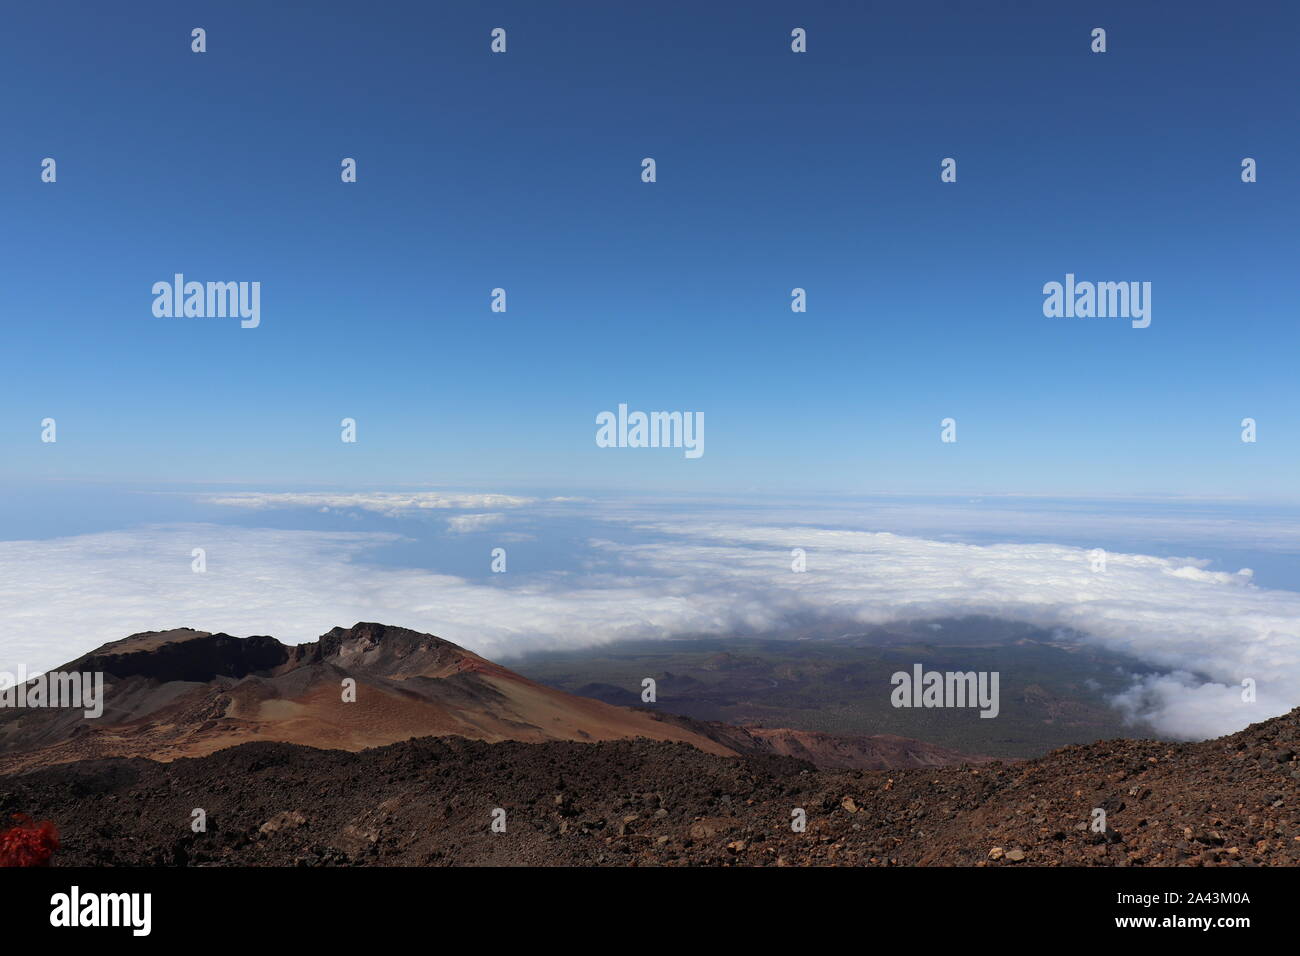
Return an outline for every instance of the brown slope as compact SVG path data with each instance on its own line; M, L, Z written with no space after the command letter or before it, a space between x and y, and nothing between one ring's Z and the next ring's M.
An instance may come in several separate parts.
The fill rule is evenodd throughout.
M682 715L664 714L661 719L708 738L739 754L788 756L811 763L823 769L873 770L951 766L992 762L995 758L964 753L945 747L891 734L864 735L858 734L835 734L786 728L765 728L702 720Z
M593 741L635 738L683 742L718 755L735 753L725 745L645 713L578 697L541 685L440 638L402 628L362 622L351 628L335 628L313 643L289 646L266 636L243 638L186 629L141 633L103 646L55 670L104 673L106 710L97 720L69 710L0 710L0 772L97 757L138 756L164 761L202 755L247 741L273 741L352 751L429 735L452 735L488 741ZM342 701L343 679L356 681L356 702Z
M894 735L841 735L781 728L740 728L753 742L746 753L771 753L805 760L825 769L877 769L950 766L961 764L979 764L991 762L994 758L965 754L945 747Z

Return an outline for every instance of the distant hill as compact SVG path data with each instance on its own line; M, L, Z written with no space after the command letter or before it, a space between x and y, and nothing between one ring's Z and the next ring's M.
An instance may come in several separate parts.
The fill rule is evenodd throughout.
M1150 666L1059 629L1046 629L994 618L970 617L872 626L822 624L765 635L700 636L661 640L627 640L591 648L535 652L510 664L518 671L549 686L625 706L638 706L641 680L650 676L657 681L658 709L704 721L749 727L788 728L845 737L892 735L967 754L987 754L1006 759L1034 757L1067 745L1123 736L1154 734L1151 728L1131 723L1110 701L1131 687L1135 676L1152 672ZM981 719L974 709L893 707L890 676L919 662L928 670L1000 673L1000 710L996 720Z

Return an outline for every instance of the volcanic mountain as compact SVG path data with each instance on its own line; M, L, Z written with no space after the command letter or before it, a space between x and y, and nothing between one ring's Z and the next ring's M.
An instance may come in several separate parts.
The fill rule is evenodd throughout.
M735 751L689 730L656 719L654 715L572 695L535 683L436 636L374 623L360 623L351 628L334 628L315 642L292 646L267 636L237 637L188 629L141 633L103 646L57 669L62 672L104 672L104 715L87 720L80 709L0 710L0 770L110 756L141 756L162 761L201 755L249 741L273 741L352 751L416 737L451 735L489 741L589 741L637 738L685 742L712 753L730 755ZM345 700L345 680L356 682L351 701Z
M88 720L80 709L0 709L0 773L100 757L144 757L157 761L200 756L243 743L259 741L297 744L353 752L418 737L451 736L491 742L605 741L635 739L686 743L712 755L788 754L830 767L866 768L945 765L979 759L898 737L837 737L793 731L731 727L605 703L544 686L436 636L374 623L359 623L350 628L335 628L309 644L286 645L270 636L237 637L185 628L141 633L107 644L55 670L61 672L104 673L104 712Z

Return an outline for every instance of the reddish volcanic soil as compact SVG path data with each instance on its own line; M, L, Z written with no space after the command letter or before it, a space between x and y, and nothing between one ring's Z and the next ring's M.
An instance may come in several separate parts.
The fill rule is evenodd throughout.
M1300 865L1300 714L1299 710L1219 740L1186 745L1122 740L1069 748L1024 763L882 771L821 771L787 756L724 758L678 744L645 741L520 743L426 738L354 753L259 742L169 764L119 758L66 764L0 779L0 810L54 821L63 840L54 865L428 865L432 864L629 865ZM1107 810L1107 832L1088 830L1093 807ZM190 832L193 809L207 811L207 833ZM793 832L789 822L796 807L806 811L807 831ZM495 808L506 810L506 833L489 830Z
M610 740L640 737L685 742L711 753L733 754L725 745L647 713L580 697L538 684L435 636L378 624L359 624L349 629L336 628L312 643L289 647L268 636L241 638L186 629L139 634L104 646L55 670L104 672L106 707L102 717L88 720L74 710L0 710L0 773L104 756L141 756L163 761L206 754L248 741L276 741L352 751L427 735L455 735L491 741ZM356 681L354 701L343 700L343 680Z

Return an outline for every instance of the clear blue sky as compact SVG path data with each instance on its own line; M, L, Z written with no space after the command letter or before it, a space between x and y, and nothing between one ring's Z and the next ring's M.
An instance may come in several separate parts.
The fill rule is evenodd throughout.
M407 482L630 488L1225 495L1292 499L1300 456L1297 210L1300 206L1300 7L1293 3L514 3L161 3L10 5L0 37L0 258L5 284L0 440L6 477L373 485ZM594 417L615 405L705 412L706 455L596 448ZM154 318L150 287L179 271L189 279L261 281L262 327L244 331L235 320ZM1040 288L1070 271L1082 279L1151 281L1152 327L1139 331L1120 319L1045 319ZM508 29L508 54L489 54L489 30ZM939 419L957 418L958 444L939 443ZM1089 31L1106 27L1110 52L1090 54ZM340 443L338 422L356 417L361 441ZM38 441L43 417L58 419L58 445ZM359 183L339 182L342 157L358 159ZM1259 443L1241 444L1238 422L1257 418ZM509 312L489 312L489 290L507 288ZM789 31L807 28L809 53L790 53ZM958 183L939 182L940 159L958 159ZM1244 156L1258 159L1259 183L1239 182ZM809 312L790 313L792 287L808 289ZM58 159L58 183L39 182L43 157ZM194 26L208 30L208 53L189 52ZM644 156L658 160L658 183L639 181Z

